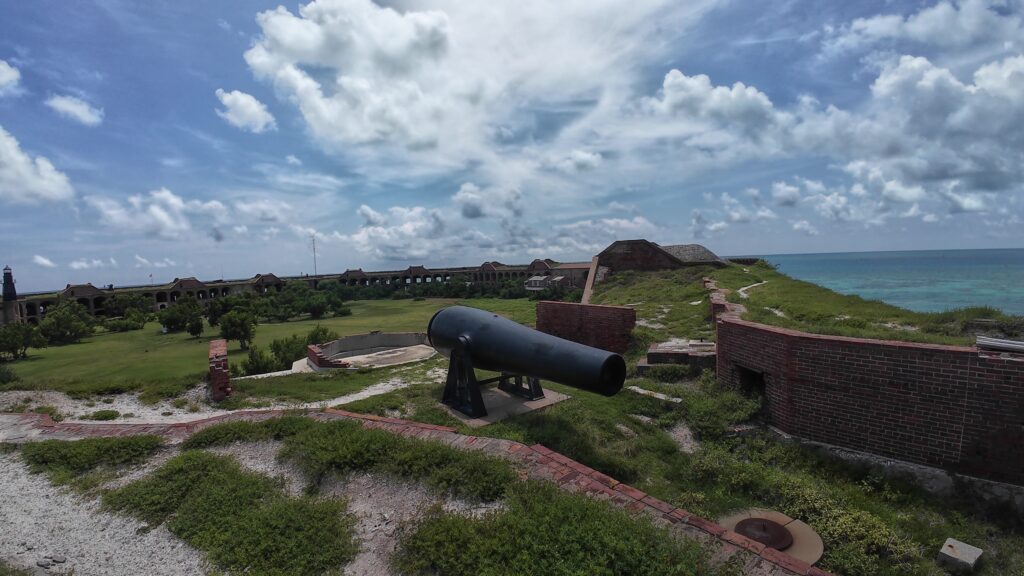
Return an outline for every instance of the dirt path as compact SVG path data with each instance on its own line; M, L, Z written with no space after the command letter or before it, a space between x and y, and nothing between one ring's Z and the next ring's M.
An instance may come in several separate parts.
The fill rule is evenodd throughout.
M745 299L749 298L747 291L753 288L766 284L768 281L766 280L743 287L737 290L737 292L741 298Z

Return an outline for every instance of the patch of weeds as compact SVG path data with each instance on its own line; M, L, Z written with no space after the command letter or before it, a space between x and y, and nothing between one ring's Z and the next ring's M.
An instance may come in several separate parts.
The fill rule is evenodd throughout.
M98 410L84 417L84 419L92 420L105 421L114 420L121 416L120 411L109 409Z
M205 551L212 562L232 574L267 575L318 575L328 571L337 571L355 555L357 548L353 538L353 520L346 512L344 502L309 498L292 498L285 496L278 482L262 475L246 471L232 459L198 451L187 451L169 461L150 476L103 495L103 504L106 509L127 513L153 525L165 523L168 530L198 549Z
M473 451L460 450L439 443L402 437L385 431L365 429L360 423L349 421L334 421L313 426L285 438L280 458L291 460L303 470L315 487L327 474L369 470L422 481L431 486L457 495L491 501L501 497L509 485L516 480L516 475L508 462Z
M666 364L662 365L653 365L647 370L646 377L656 381L669 383L687 380L699 375L700 371L694 367L689 365L675 364Z
M64 415L54 406L44 405L46 406L38 406L31 409L30 412L49 415L54 422L59 422L64 419Z
M161 412L161 415L164 416L169 416L173 414L173 412L169 411L168 411Z
M101 399L101 401L105 404L112 404L114 403L114 399L109 397L106 397Z
M201 408L198 404L190 402L187 409L189 413L195 413L199 412Z
M211 426L198 431L183 442L181 446L183 450L206 448L225 445L240 441L279 440L292 436L304 430L318 425L314 420L303 416L293 415L256 422L241 421L224 423Z
M10 367L4 364L0 364L0 384L7 384L15 382L20 379L17 373Z
M724 573L709 563L707 554L697 543L675 537L663 528L656 527L647 519L580 495L568 494L547 482L526 482L510 487L505 509L477 518L468 518L435 508L403 539L395 562L403 574L442 574L453 576L540 574L548 575L613 574L674 575L719 575ZM510 534L530 535L524 538L509 538Z
M23 444L21 448L22 457L34 473L45 473L53 484L67 484L82 475L100 468L110 469L142 462L163 445L163 439L157 436L142 435L134 436L103 438L92 438L74 441L48 440Z
M183 409L189 402L184 398L179 397L172 400L172 407L179 409Z

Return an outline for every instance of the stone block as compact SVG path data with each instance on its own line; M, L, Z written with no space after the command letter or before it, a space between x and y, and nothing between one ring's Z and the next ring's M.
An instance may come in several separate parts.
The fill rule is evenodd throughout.
M956 574L968 574L973 572L981 558L983 552L980 548L964 543L952 538L947 538L939 552L936 559L939 565Z

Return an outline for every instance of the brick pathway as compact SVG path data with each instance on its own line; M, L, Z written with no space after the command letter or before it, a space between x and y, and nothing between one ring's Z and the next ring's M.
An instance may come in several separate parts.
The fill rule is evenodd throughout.
M719 526L715 522L693 515L538 444L531 446L510 440L463 435L453 428L379 416L353 413L336 409L326 409L305 414L319 421L346 419L359 420L365 427L385 430L404 436L438 441L457 448L477 450L519 463L524 477L552 481L569 492L581 492L600 500L605 500L638 514L646 514L655 522L689 538L697 540L713 548L715 561L724 561L738 555L744 565L744 574L758 576L833 576L827 572ZM10 442L149 434L164 436L173 442L179 442L193 433L209 426L229 421L260 421L295 412L282 410L234 412L187 423L162 424L56 423L46 414L0 414L0 441Z

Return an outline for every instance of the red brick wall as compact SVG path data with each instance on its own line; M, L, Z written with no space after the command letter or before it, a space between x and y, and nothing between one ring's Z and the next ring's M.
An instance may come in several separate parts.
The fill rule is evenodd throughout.
M999 355L979 352L976 348L919 344L816 335L739 320L738 304L725 304L724 295L716 294L711 303L717 314L717 366L719 381L730 386L740 386L741 367L764 374L769 414L775 426L796 436L995 480L1024 484L1024 355Z
M230 373L228 368L227 349L227 341L223 339L211 340L209 344L209 367L208 390L211 400L218 401L222 400L231 394L232 390L230 384Z
M621 354L628 350L631 334L636 322L636 312L633 308L547 301L542 301L537 303L537 330L569 340Z
M314 344L312 344L307 346L307 356L308 360L318 367L323 368L345 368L350 366L350 363L340 360L333 360L327 356L319 346Z

